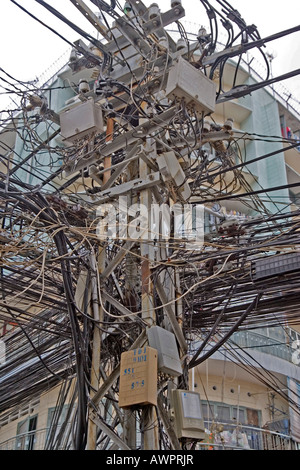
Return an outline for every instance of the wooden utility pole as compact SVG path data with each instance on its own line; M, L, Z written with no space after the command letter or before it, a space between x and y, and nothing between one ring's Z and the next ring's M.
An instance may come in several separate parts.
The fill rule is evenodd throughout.
M142 234L146 228L146 237L145 241L141 240L140 244L141 248L141 273L142 317L146 323L148 328L155 324L155 313L153 299L153 289L151 277L151 263L153 260L153 251L150 243L151 237L151 229L150 225L151 215L152 195L151 191L146 189L140 193L140 204L147 209L147 227L142 227ZM142 443L144 450L154 450L159 449L158 430L158 419L156 410L154 406L150 405L144 407L142 411L142 422L141 427L143 439ZM146 178L150 171L148 165L140 158L140 178ZM153 379L157 381L157 377Z
M135 253L136 247L133 247L131 251L126 255L125 264L125 288L124 299L129 310L133 312L139 310L139 304L137 300L137 294L136 296L139 280L139 276L137 259ZM136 412L133 408L128 410L124 410L123 440L132 449L136 449L137 437L137 433ZM128 166L126 173L126 177L129 182L136 177L138 165L138 161L133 161ZM127 205L125 209L137 202L137 196L128 194L126 197L126 201ZM128 231L128 226L123 227L123 232ZM130 216L127 212L127 222L129 221Z

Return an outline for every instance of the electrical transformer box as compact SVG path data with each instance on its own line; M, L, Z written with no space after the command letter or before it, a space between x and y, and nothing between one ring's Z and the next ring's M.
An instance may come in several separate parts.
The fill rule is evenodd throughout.
M177 377L182 375L182 368L175 337L173 333L166 330L162 328L157 326L152 326L147 332L148 339L150 347L156 348L158 355L158 370L166 374Z
M198 393L185 390L173 389L175 390L171 390L171 411L175 426L174 426L176 434L178 438L188 438L196 440L204 440L205 436L205 431L200 396Z
M199 116L203 113L210 113L215 111L216 101L216 84L197 69L186 60L181 57L178 60L170 69L166 87L166 96L171 99L183 100L187 107L192 107Z
M102 109L94 103L93 99L89 99L86 101L75 105L62 111L60 115L60 119L61 133L64 139L64 140L72 142L94 133L100 133L104 131Z
M157 405L157 351L153 348L147 346L122 353L121 357L120 366L119 400L119 406L122 408L130 408L134 406Z

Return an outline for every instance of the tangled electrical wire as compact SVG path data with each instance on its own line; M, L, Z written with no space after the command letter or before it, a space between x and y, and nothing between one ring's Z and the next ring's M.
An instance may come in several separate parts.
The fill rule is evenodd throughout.
M191 338L183 374L178 380L178 387L187 388L188 371L235 341L235 333L265 326L282 326L287 321L292 325L298 323L299 274L294 272L272 278L265 284L254 279L253 270L256 261L264 257L297 252L299 245L299 212L289 212L290 200L278 201L269 194L280 187L252 189L244 171L250 164L282 153L282 144L288 144L292 149L300 144L281 137L235 132L215 122L212 116L199 115L182 100L168 101L163 92L172 46L170 38L168 50L153 33L149 38L143 29L144 20L136 15L127 17L126 26L139 29L145 47L139 69L133 72L130 60L126 61L110 19L119 20L124 9L117 1L91 0L101 13L111 41L110 48L80 28L45 1L35 0L88 41L92 47L88 50L78 43L74 44L63 38L75 51L70 67L75 74L87 68L94 81L94 92L102 107L106 128L94 135L64 145L58 119L52 108L56 95L67 89L84 102L89 99L70 78L56 87L18 80L1 68L1 89L20 100L1 122L0 193L1 306L0 319L7 329L8 361L0 368L0 382L3 386L0 402L0 413L18 407L30 398L59 385L60 389L46 447L84 449L87 441L89 407L93 406L101 419L115 432L123 421L118 405L118 370L121 354L136 345L148 324L143 299L146 283L153 285L152 310L157 325L164 326L166 309L174 311L186 338ZM139 244L128 236L121 239L98 239L97 228L100 220L95 211L104 196L116 203L109 191L131 181L136 173L137 157L141 156L154 173L159 170L152 148L159 154L170 151L182 162L184 177L180 185L163 181L151 188L156 201L162 203L171 200L182 204L196 201L207 206L212 216L209 229L201 244L192 243L187 236L179 240L172 231L167 240L161 236L160 227L151 227L152 242L144 241L143 248L155 248L156 257L143 280L140 267L146 268L149 259ZM210 31L196 38L201 57L193 52L188 35L181 23L176 22L180 37L184 40L190 61L210 77L218 80L217 98L222 96L224 71L230 58L228 54L222 55L209 67L204 60L217 52L220 22L228 36L225 49L231 48L240 41L242 45L261 40L256 27L247 25L238 12L226 1L209 2L200 0L209 20ZM92 398L98 389L91 379L94 371L92 342L101 334L101 364L97 380L105 383L109 374L116 371L116 380L103 394L98 408ZM249 140L260 140L274 145L274 151L244 160L243 154ZM226 218L219 205L222 200L239 202L249 215L241 214ZM150 149L139 150L145 139L142 129L154 120L158 123L151 133ZM281 384L265 370L259 379L273 390ZM237 349L231 355L250 373L250 361ZM97 442L100 449L108 448L109 442L104 431L98 431ZM242 58L242 52L234 66L232 89L237 86L237 74ZM169 377L159 376L159 390L165 392ZM73 405L63 420L64 406L71 395ZM161 448L170 448L168 438L161 432ZM166 302L159 288L161 279L169 295ZM190 187L189 199L183 200L182 188ZM115 122L111 134L106 133L110 119ZM136 201L138 192L130 188L131 200ZM121 67L120 78L114 76L114 67ZM294 408L295 404L287 395L283 396ZM136 419L141 422L141 413L137 410ZM133 11L136 2L127 2ZM26 14L30 13L14 1ZM100 264L105 253L105 265ZM206 118L210 119L208 132Z

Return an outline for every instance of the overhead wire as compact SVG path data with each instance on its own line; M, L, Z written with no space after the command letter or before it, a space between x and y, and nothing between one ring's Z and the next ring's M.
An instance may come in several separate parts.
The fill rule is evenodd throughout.
M96 221L89 219L94 206L76 187L80 180L85 191L88 186L86 171L79 171L60 187L55 180L64 168L56 168L60 161L69 162L101 151L105 145L105 133L64 149L51 142L60 135L60 129L54 131L46 116L42 121L47 127L47 139L39 138L38 122L24 111L24 103L32 91L45 92L47 87L33 87L6 74L9 80L3 80L8 91L20 96L23 121L14 128L24 145L25 156L8 147L1 160L9 171L1 176L0 190L2 225L0 236L3 265L0 279L2 290L1 307L6 308L4 317L20 325L14 332L14 348L21 337L28 358L38 358L40 363L36 371L29 365L32 376L32 388L36 392L63 380L49 435L48 448L56 448L62 435L67 440L74 435L73 445L78 449L84 449L87 437L87 409L91 386L89 376L91 364L90 340L92 328L98 328L103 335L103 370L110 370L119 363L120 355L145 325L140 302L128 303L122 312L105 300L105 292L123 303L121 294L127 293L123 261L116 268L117 284L112 277L103 280L97 271L98 298L104 315L103 321L97 322L89 312L87 281L84 291L83 306L78 306L75 299L76 287L81 269L91 270L85 254L99 248L106 250L108 262L120 253L140 262L148 259L134 248L128 248L121 242L133 240L98 240L96 233ZM215 224L215 229L200 247L196 244L186 250L187 240L176 244L172 233L167 241L162 240L160 230L154 229L158 248L167 252L152 265L150 279L154 287L154 312L160 321L160 312L167 307L183 307L183 329L188 334L207 333L188 366L195 367L228 344L236 332L268 325L281 326L280 316L286 314L287 298L290 310L287 316L291 322L297 320L299 281L297 274L291 279L272 279L265 290L251 278L251 263L263 255L288 252L299 244L298 230L299 224L291 219L299 214L288 211L288 201L272 215L259 196L266 193L266 203L272 201L271 192L296 188L297 184L280 185L253 191L241 172L253 163L281 154L283 149L235 163L234 158L239 151L239 142L254 139L277 144L290 144L284 151L297 147L299 143L291 143L280 136L237 133L230 145L216 156L213 169L209 167L209 160L201 151L201 120L180 102L171 120L156 131L153 140L166 151L172 149L179 158L183 145L190 161L186 168L184 184L191 180L192 194L200 197L203 204L236 199L257 210L262 219L241 218L239 227L245 231L231 237L218 233L221 224ZM164 107L142 86L155 76L155 62L159 56L157 41L145 35L140 21L141 34L151 47L151 53L145 58L142 73L127 85L111 80L112 97L125 106L114 116L127 122L115 125L114 136L122 135L134 127L131 121L137 112L138 119L149 117L147 109L141 105L145 102L159 114ZM248 26L228 2L218 1L221 11L210 2L201 0L209 20L211 31L210 55L215 52L219 34L219 20L227 34L227 48L232 46L239 38L259 41L258 31ZM95 60L99 76L99 85L106 85L110 77L112 59L101 43L44 1L36 0L42 6L103 52L105 61ZM155 281L170 268L178 271L184 290L166 303L160 301L155 290ZM12 377L0 402L0 410L28 399L32 390L20 390L20 382L31 384L22 372L22 378ZM77 412L70 430L65 421L62 433L56 434L71 382L74 377L76 386L72 396L72 403L78 400ZM119 3L94 0L94 4L102 14L119 54L125 59L116 37L105 16L117 19ZM36 345L37 337L42 331L51 335L49 354L46 359ZM213 64L210 72L220 71L219 94L223 93L222 78L229 56L225 55ZM78 226L68 212L71 204L83 204L86 212L78 217ZM126 160L127 145L114 159L109 171L115 170ZM19 356L0 371L4 381L9 367L18 366L23 362ZM74 47L69 41L12 0L17 6ZM190 51L188 36L181 23L177 22L178 31ZM35 318L28 310L37 303L42 309ZM275 386L270 377L257 375L263 384ZM22 170L35 181L33 185L23 181ZM24 298L24 310L13 304L17 298ZM207 351L208 343L216 334L220 339ZM77 46L78 51L89 60L92 56ZM127 99L133 104L133 110L125 110ZM69 83L68 87L56 87L60 89L71 88L76 94L76 87ZM2 233L12 237L2 244ZM38 375L43 370L43 383L39 384ZM49 156L49 172L43 158ZM228 172L232 172L232 181L225 180ZM101 433L98 441L108 446ZM234 73L233 87L237 86L237 73ZM31 245L37 250L33 255L28 252ZM55 308L59 309L60 319L56 320ZM127 18L128 25L134 27L133 19ZM60 339L68 341L65 351ZM119 422L117 416L112 428L116 429ZM240 30L234 35L233 22ZM47 198L54 194L62 198ZM15 162L9 155L14 151ZM171 287L176 290L176 284L172 281ZM97 191L91 195L97 200ZM42 323L47 310L48 318ZM273 296L280 291L281 297ZM240 55L236 65L238 71ZM99 165L104 162L100 156Z

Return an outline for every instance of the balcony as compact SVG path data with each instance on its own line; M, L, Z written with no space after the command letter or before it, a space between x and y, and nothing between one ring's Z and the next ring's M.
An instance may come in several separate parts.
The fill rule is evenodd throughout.
M285 434L251 426L222 423L215 423L206 421L205 426L212 431L207 432L207 438L205 441L198 444L198 450L261 450L263 451L270 450L300 450L300 445L287 435Z
M291 439L289 436L282 433L275 432L264 429L241 425L222 423L217 424L206 420L205 425L207 430L205 440L197 444L197 450L300 450L300 445ZM46 446L46 440L48 433L48 429L44 429L22 434L5 441L0 444L0 451L25 450L73 450L71 445L66 448L51 449Z
M63 437L61 440L61 445L49 445L50 429L45 427L45 429L35 430L26 432L15 436L0 443L0 452L7 450L11 451L42 450L73 450L72 443L72 439L71 432L67 438ZM58 437L59 429L58 429L54 435ZM53 442L57 439L52 439L54 440L50 442Z
M285 360L293 364L293 355L295 352L291 345L286 342L287 337L286 339L283 335L283 339L276 339L267 335L262 333L263 332L258 333L251 331L241 331L234 334L232 338L233 343L237 345L242 348L249 348L257 350L263 353L271 355Z
M25 433L12 438L0 443L0 451L10 450L8 451L17 450L45 450L45 445L47 433L47 429L43 429L38 431L37 430Z

